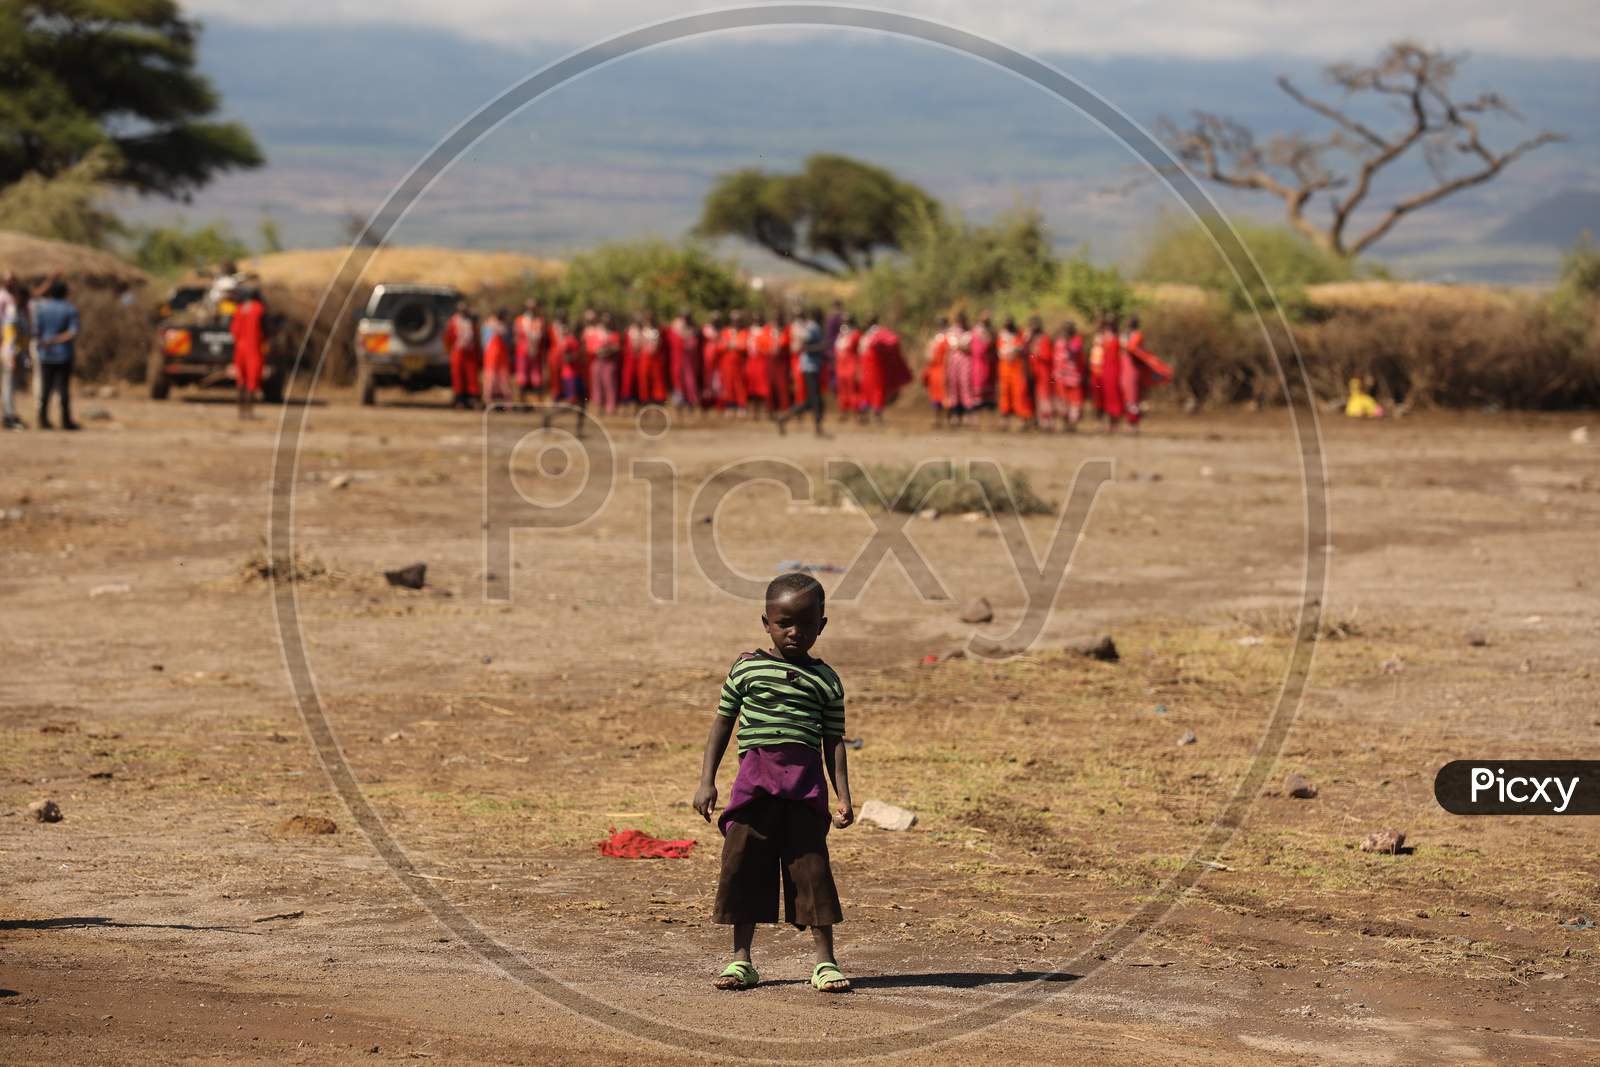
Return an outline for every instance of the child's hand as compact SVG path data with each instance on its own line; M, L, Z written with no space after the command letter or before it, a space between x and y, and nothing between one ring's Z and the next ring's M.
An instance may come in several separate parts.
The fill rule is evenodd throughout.
M833 820L835 827L842 829L853 824L855 817L852 803L846 800L840 802L834 813Z
M718 800L718 793L714 783L700 785L692 801L693 808L701 814L706 821L710 821Z

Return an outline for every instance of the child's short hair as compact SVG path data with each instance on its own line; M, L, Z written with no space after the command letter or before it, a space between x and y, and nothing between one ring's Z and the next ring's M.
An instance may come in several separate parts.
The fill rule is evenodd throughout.
M815 594L818 604L819 612L825 610L825 590L819 581L809 573L798 571L790 571L776 577L769 584L766 591L766 600L769 602L776 598L794 594Z

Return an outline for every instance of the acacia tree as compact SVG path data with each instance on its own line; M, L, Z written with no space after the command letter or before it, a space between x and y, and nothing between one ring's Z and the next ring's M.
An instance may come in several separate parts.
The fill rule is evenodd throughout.
M0 188L32 174L47 179L63 174L97 152L110 160L103 180L140 192L185 199L221 171L262 165L262 153L241 124L212 121L220 102L208 79L195 71L198 24L185 18L176 0L5 0L0 3Z
M820 154L810 156L799 174L774 174L750 167L722 176L707 195L695 233L704 237L739 236L801 266L831 275L870 268L878 250L902 248L914 220L940 216L939 203L917 185L897 178L887 170L840 155Z
M1199 176L1231 188L1263 191L1283 199L1289 225L1319 246L1344 258L1357 256L1388 234L1403 217L1463 190L1489 181L1527 152L1566 138L1546 131L1499 151L1488 146L1480 124L1488 116L1521 117L1498 93L1487 92L1471 99L1457 99L1450 89L1462 58L1403 41L1390 45L1373 65L1338 63L1325 68L1326 80L1345 94L1341 107L1305 93L1283 76L1276 83L1294 101L1332 124L1333 130L1319 138L1298 131L1271 135L1262 143L1250 129L1232 119L1205 112L1194 112L1192 125L1182 126L1164 116L1157 127L1161 136L1188 168ZM1397 198L1356 232L1351 232L1356 212L1369 200L1378 174L1419 145L1431 179L1429 186ZM1398 123L1389 126L1362 118L1351 105L1359 95L1365 101L1386 100L1397 105ZM1322 193L1330 202L1330 217L1320 224L1307 216L1308 205ZM1465 170L1449 166L1456 158L1466 159Z

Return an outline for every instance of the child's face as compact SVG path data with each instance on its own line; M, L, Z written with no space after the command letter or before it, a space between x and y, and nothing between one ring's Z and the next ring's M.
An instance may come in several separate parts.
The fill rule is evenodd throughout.
M768 601L762 622L776 651L785 659L795 659L807 656L827 622L815 592L791 592Z

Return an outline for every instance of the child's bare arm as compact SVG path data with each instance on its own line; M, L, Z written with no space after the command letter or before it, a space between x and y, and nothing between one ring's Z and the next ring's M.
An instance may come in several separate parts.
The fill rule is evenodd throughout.
M838 805L835 811L834 824L841 829L853 824L854 815L848 778L847 750L840 737L830 736L824 738L824 748L825 764L838 798Z
M718 797L715 783L716 773L734 731L735 717L715 714L707 740L703 760L701 780L692 803L694 808L709 822Z

